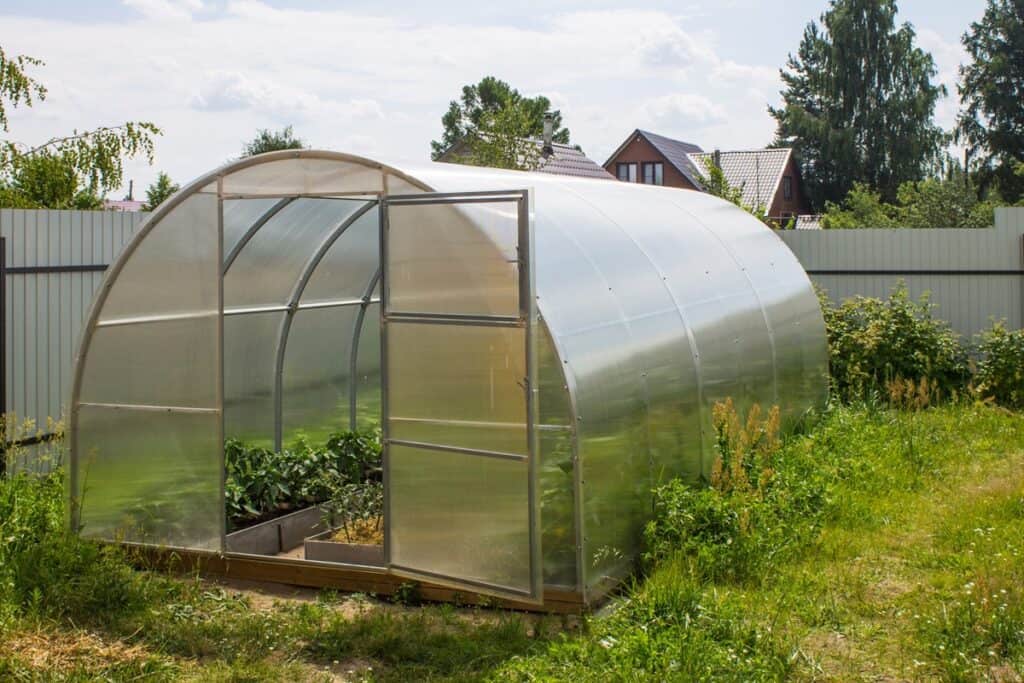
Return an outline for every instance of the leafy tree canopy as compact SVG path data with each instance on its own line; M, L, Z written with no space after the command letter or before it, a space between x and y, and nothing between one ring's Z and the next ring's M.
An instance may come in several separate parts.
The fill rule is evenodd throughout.
M977 158L983 187L995 184L1007 200L1018 201L1024 194L1024 176L1016 172L1024 159L1024 30L1024 0L989 0L981 21L972 24L961 40L973 62L960 68L961 81L958 88L964 108L959 118L957 130L958 137L967 144L969 153Z
M0 205L9 206L51 208L94 208L100 206L102 195L123 183L123 160L141 156L152 162L154 150L154 138L163 133L152 122L136 121L114 126L107 126L85 131L73 130L70 135L54 137L39 145L32 146L7 138L0 138ZM0 132L8 133L8 110L21 106L30 106L46 97L46 88L26 72L28 68L43 65L39 59L22 55L10 58L0 46Z
M921 180L933 165L948 137L932 120L936 102L946 89L931 83L937 72L932 56L915 46L915 30L908 24L895 26L897 7L894 0L833 0L819 23L808 23L796 56L791 54L781 74L785 87L782 107L768 109L778 123L775 145L795 148L809 198L815 207L842 200L857 182L876 188L887 201L895 200L898 188L904 182Z
M947 172L945 177L905 183L900 186L895 203L885 202L879 193L860 183L855 184L841 204L828 203L821 225L827 229L871 228L981 228L994 226L994 208L1005 204L996 192L989 192L983 199L979 199L979 191L962 168L957 166Z
M161 171L158 175L156 180L147 188L146 193L147 199L141 210L145 211L152 211L158 206L180 189L180 186L172 181L169 175Z
M488 75L477 84L464 86L460 100L450 102L449 109L442 118L443 131L441 139L431 142L432 158L436 161L447 151L458 144L464 151L459 157L460 161L477 165L527 169L536 167L540 151L530 139L536 140L543 135L544 117L551 107L550 100L545 96L526 97L503 81ZM552 141L566 144L570 143L570 131L562 125L561 111L551 111L553 126Z
M295 138L292 126L288 125L279 131L272 131L268 129L259 129L256 136L243 146L242 158L269 152L285 150L308 148L303 139Z

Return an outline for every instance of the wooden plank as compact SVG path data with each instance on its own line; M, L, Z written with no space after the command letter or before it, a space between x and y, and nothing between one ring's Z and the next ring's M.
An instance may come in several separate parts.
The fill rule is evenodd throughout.
M332 567L293 561L285 561L248 557L230 557L178 550L137 547L128 552L139 567L182 573L199 573L204 575L318 588L332 588L347 592L369 593L386 596L394 594L410 581L390 574L383 568ZM559 614L582 614L587 608L578 592L555 588L545 588L543 605L538 606L509 599L496 598L425 582L417 582L417 595L425 601L483 605L519 610Z

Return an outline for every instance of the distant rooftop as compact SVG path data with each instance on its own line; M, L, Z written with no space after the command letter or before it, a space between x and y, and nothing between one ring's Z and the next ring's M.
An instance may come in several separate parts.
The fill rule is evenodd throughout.
M146 202L135 200L113 200L105 199L102 206L104 210L120 211L127 212L138 212L143 211L143 207Z
M792 154L792 150L787 148L775 148L770 149L743 151L720 151L721 168L726 179L732 187L742 188L742 200L745 205L755 207L762 206L767 209L771 206L781 181L783 173ZM703 178L706 174L704 163L714 156L710 153L690 153L689 158Z
M616 179L602 167L588 157L581 151L570 145L559 143L552 143L553 153L547 157L540 156L541 165L534 172L550 174L611 180ZM459 156L465 153L465 144L461 141L454 144L439 157L439 161L451 163L459 163ZM536 146L539 153L542 149L543 142L537 138L527 140Z

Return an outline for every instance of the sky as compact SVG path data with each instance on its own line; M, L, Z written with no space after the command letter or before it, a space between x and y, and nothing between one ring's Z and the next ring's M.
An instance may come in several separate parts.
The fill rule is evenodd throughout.
M461 0L354 0L347 2L304 0L0 0L0 44L7 53L37 56L46 64L31 71L50 90L46 101L11 111L8 138L32 145L62 134L132 120L152 121L162 129L152 167L142 160L128 162L124 181L134 179L137 199L160 170L183 184L235 157L260 128L278 129L289 124L309 146L359 154L386 161L429 159L430 141L441 137L441 116L464 85L493 74L528 95L545 94L561 112L574 142L600 164L638 127L713 149L750 149L769 144L776 127L766 108L780 103L779 69L797 48L805 26L825 9L827 0L687 0L629 3L600 0L527 0L499 4ZM959 37L983 12L985 0L901 0L899 19L915 26L919 46L931 52L949 94L937 107L937 123L951 128L959 106L955 86L958 66L966 59ZM120 199L123 187L109 196Z

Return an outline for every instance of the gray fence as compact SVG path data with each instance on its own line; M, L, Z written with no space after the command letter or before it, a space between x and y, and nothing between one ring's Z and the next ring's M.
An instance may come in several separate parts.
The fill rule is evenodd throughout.
M968 341L979 331L989 326L992 319L1006 319L1008 326L1015 329L1024 327L1024 208L997 209L994 229L889 229L786 231L779 233L806 269L814 282L825 289L834 302L856 295L885 298L901 278L906 282L909 292L915 298L928 290L937 317L945 320Z
M146 214L90 211L40 211L0 209L0 239L3 257L0 261L0 340L2 364L0 371L0 414L13 413L17 418L33 420L44 430L48 417L60 419L71 382L73 362L80 330L104 271L135 232Z
M0 238L2 245L0 305L3 309L0 357L4 359L0 372L0 414L10 412L44 426L48 417L61 417L71 382L73 361L81 325L103 273L145 218L143 213L0 210ZM990 324L992 318L1005 318L1012 328L1024 327L1024 209L999 209L995 229L975 230L945 229L891 230L787 231L779 233L811 275L836 301L855 295L885 297L899 279L905 280L913 297L930 290L937 314L968 339Z

